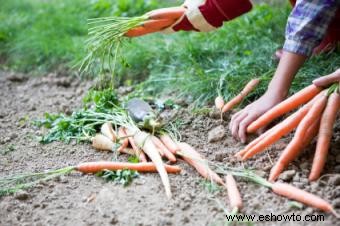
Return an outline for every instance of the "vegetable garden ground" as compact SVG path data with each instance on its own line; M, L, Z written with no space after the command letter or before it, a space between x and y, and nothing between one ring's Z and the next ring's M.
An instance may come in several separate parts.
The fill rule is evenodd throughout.
M238 161L233 155L246 146L232 139L228 126L232 114L256 99L264 93L278 63L273 57L273 53L282 46L286 21L292 7L286 1L257 0L252 11L228 23L216 31L210 33L180 32L170 35L154 34L125 41L118 55L115 70L112 75L107 68L100 72L96 61L92 71L82 74L78 71L80 62L86 55L85 41L88 37L86 19L107 16L135 17L156 8L179 5L182 0L93 0L89 1L77 0L25 0L0 1L0 205L0 225L40 225L196 225L229 225L224 214L231 211L226 189L206 181L190 166L179 157L177 164L183 169L179 175L169 174L173 199L167 199L159 173L142 173L127 186L109 181L94 175L86 175L76 172L39 183L31 188L11 194L3 193L3 178L10 175L42 171L75 165L81 162L104 160L130 161L127 155L95 150L89 142L77 142L73 140L69 143L54 140L47 144L40 143L38 138L47 133L47 129L37 127L36 120L42 120L48 114L64 114L68 117L77 110L84 109L84 97L103 88L108 88L110 79L122 102L136 96L157 106L166 104L161 114L164 118L173 118L178 123L181 140L191 145L209 161L215 171L217 164L240 169L250 169L266 180L273 165L292 138L293 132L277 142L264 152L244 162ZM284 171L279 180L319 196L331 203L336 212L340 214L340 122L338 116L326 165L321 179L316 182L309 182L308 178L315 150L315 139L293 163ZM311 222L248 222L249 225L336 225L340 221L332 215L291 201L275 194L268 189L235 176L244 204L241 214L265 214L303 215L312 214L324 216L325 221ZM311 84L312 80L335 71L340 66L340 55L338 50L311 57L299 71L292 85L291 94ZM219 94L226 101L237 95L247 82L255 78L261 79L257 88L246 97L236 109L225 114L223 123L218 113L212 112L214 98ZM102 96L105 101L109 99L106 92ZM211 142L209 136L217 141ZM239 222L231 225L243 224Z
M182 162L178 163L184 170L178 175L169 175L174 198L168 201L158 174L143 174L126 187L105 181L92 175L83 175L76 173L47 182L17 194L0 198L0 225L143 225L223 225L226 219L223 208L229 209L226 191L209 188L192 168ZM92 82L83 82L61 74L50 74L40 78L34 78L21 74L2 71L0 75L0 118L1 122L0 137L0 176L29 171L41 171L75 164L82 161L112 160L112 153L95 151L89 144L67 144L58 142L42 145L35 138L42 132L30 124L30 119L42 118L45 112L69 112L81 106L81 100ZM180 110L172 110L167 114L175 114L183 120L184 125L181 131L183 140L191 144L208 159L214 162L223 162L236 167L241 164L232 157L243 146L232 140L228 131L223 139L210 144L207 139L208 132L222 123L212 115L201 112L194 115L186 109L186 104L181 102L184 108ZM289 167L289 173L284 173L284 180L329 200L340 212L340 170L339 165L340 155L340 126L339 121L335 128L335 133L327 165L323 179L317 182L309 183L307 177L313 155L304 154ZM244 214L323 214L307 207L300 209L291 205L289 201L272 193L267 189L251 183L237 180L244 200ZM271 167L270 160L276 158L289 138L285 138L265 153L244 163L246 167L255 167L259 175L267 177ZM331 215L325 214L325 222L308 222L308 225L335 225L338 220ZM289 222L253 222L257 225L285 225ZM312 153L314 147L309 147L306 153ZM126 156L118 156L118 160L126 160ZM222 125L227 129L227 120ZM298 222L290 222L292 226ZM306 222L299 223L307 225Z

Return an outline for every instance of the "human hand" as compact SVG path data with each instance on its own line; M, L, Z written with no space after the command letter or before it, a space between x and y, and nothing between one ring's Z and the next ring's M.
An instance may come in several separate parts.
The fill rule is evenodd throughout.
M330 74L319 78L314 80L313 83L315 85L321 87L326 87L334 83L339 82L340 84L340 68L334 72Z
M274 106L279 103L285 98L285 94L276 93L276 91L268 90L264 95L254 102L232 116L231 121L229 125L229 128L234 138L241 141L243 143L245 143L247 138L246 133L248 125L249 125L263 114L269 110ZM263 131L258 131L261 132Z

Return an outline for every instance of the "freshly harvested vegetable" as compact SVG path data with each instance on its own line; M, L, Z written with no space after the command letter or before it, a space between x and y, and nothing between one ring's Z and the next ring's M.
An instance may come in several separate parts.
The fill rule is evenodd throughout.
M334 91L329 97L327 105L323 114L322 115L321 119L319 132L315 155L314 158L311 171L309 176L309 180L312 181L317 180L320 176L325 165L330 144L333 132L333 126L336 119L337 113L340 107L340 95Z
M96 66L98 58L101 62L101 70L105 70L106 62L110 71L114 73L117 59L121 45L128 37L135 37L159 31L170 26L178 19L182 16L185 10L183 7L174 7L165 9L155 10L141 16L128 18L129 17L106 17L89 19L88 22L89 28L88 33L89 37L86 42L88 53L81 63L79 70L82 72L89 72L92 68L95 64Z
M300 202L304 204L332 214L338 218L340 217L335 211L331 205L331 204L319 197L315 195L308 192L304 191L289 184L276 182L277 183L271 183L268 181L249 170L237 170L225 169L222 167L218 167L220 168L218 172L226 175L231 174L237 176L242 177L261 185L271 189L274 193L296 201Z
M160 139L155 136L152 136L151 138L153 142L159 150L163 151L165 157L171 162L176 162L176 158L174 154L164 145Z
M125 36L130 38L135 37L137 37L152 33L156 32L158 31L148 28L150 29L148 29L144 27L138 27L131 29L125 33Z
M230 110L235 106L242 102L243 99L252 91L253 91L260 81L260 79L256 78L257 79L253 79L246 84L246 85L240 93L241 94L239 94L224 105L222 109L222 112L225 113Z
M243 154L242 159L246 160L263 151L268 147L280 139L287 134L294 130L299 124L304 117L308 112L312 106L312 102L308 104L307 104L300 109L298 111L291 115L282 122L274 127L264 134L257 139L252 142L244 149L248 150Z
M222 109L224 105L224 101L223 97L219 95L219 96L216 97L214 103L215 101L215 105L216 109L219 109L217 110L222 111Z
M172 7L164 8L153 10L147 13L146 15L147 15L149 19L168 19L177 20L184 14L185 10L186 9L182 6L178 6L180 7Z
M334 216L339 217L338 215L333 208L332 205L325 200L317 196L288 184L276 182L270 186L274 193L305 204L323 211L326 212L332 213Z
M23 174L5 177L0 179L0 196L9 194L17 192L19 190L26 189L35 185L42 181L46 181L59 176L68 174L74 171L78 171L84 173L97 173L106 170L134 170L138 172L158 172L156 167L152 162L144 163L116 162L102 161L97 162L87 162L81 163L75 166L71 166L55 170L46 171L39 173L35 173ZM178 173L182 170L178 166L164 165L168 173Z
M76 170L83 173L96 173L101 171L105 169L110 170L118 170L127 169L134 170L140 172L157 172L157 168L155 164L150 162L135 163L123 162L117 162L104 161L100 162L87 162L78 164L75 168L75 170ZM166 170L166 172L173 173L178 173L182 170L177 166L163 164Z
M208 163L197 151L188 144L183 142L177 144L179 145L180 151L176 153L181 156L185 161L195 168L200 175L209 180L211 180L221 185L225 184L224 183L221 177L220 177L213 171L209 168Z
M309 126L308 130L307 130L303 139L302 149L303 148L304 148L309 144L310 144L313 139L315 138L318 133L319 128L320 124L320 118L314 122L313 123L311 126Z
M129 144L129 140L125 131L123 127L121 127L118 129L118 133L119 141L121 144L121 145L118 149L119 152L123 152L125 148L126 149L127 148ZM135 154L137 155L136 151ZM137 157L139 157L138 155Z
M107 137L101 134L97 134L96 136L92 138L92 147L93 147L98 150L111 151L113 151L115 146L114 142L113 142Z
M134 134L133 138L136 143L149 157L155 165L163 183L166 193L167 197L171 199L171 192L169 179L160 155L157 149L157 148L152 141L151 136L151 135L145 132L141 131L137 128L129 128L130 131Z
M176 144L168 134L165 133L160 136L160 139L168 150L169 150L174 154L176 154L180 149L178 144Z
M130 38L135 37L143 36L149 34L157 32L166 28L172 25L175 21L176 20L168 19L153 19L155 20L150 20L145 22L138 27L133 28L126 32L125 35L125 36Z
M289 98L280 103L271 109L261 116L254 122L249 125L247 129L248 134L249 133L253 133L257 131L259 129L267 125L275 119L279 117L305 103L306 103L316 96L316 95L322 91L322 89L313 85L311 85L307 87L298 92Z
M139 148L135 142L132 134L129 134L129 132L126 128L125 130L125 134L127 134L128 140L132 148L135 152L137 157L138 157L141 162L147 162L146 156L145 155L143 151ZM124 128L123 129L124 131Z
M100 130L102 134L109 138L111 141L116 142L117 136L116 132L114 131L111 123L107 122L105 123L101 126L101 130Z
M142 26L146 28L147 29L158 31L170 26L176 21L172 19L151 19L153 20L148 20L144 22L143 22Z
M281 154L279 159L273 167L270 173L269 180L272 181L276 180L284 169L290 162L294 160L301 151L304 143L304 137L310 125L312 125L315 120L317 121L322 113L327 103L327 95L322 95L313 105L301 122L297 128L294 136L292 140Z
M228 174L225 178L229 201L231 207L233 211L231 212L237 212L241 209L243 205L241 195L237 187L236 181L232 175L233 174Z
M97 134L96 136L92 138L92 145L95 149L99 150L108 151L114 151L116 146L117 145L110 140L110 139L105 136L101 134ZM117 151L121 153L125 153L131 155L135 155L135 151L133 149L125 148L118 148Z

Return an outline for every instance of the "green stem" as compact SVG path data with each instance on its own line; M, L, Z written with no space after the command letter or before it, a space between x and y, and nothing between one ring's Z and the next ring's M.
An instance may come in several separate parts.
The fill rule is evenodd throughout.
M20 190L28 188L33 186L37 184L38 183L52 179L59 176L68 174L75 170L75 166L70 166L68 167L62 168L60 169L37 173L24 174L6 177L2 179L0 179L0 186L1 184L0 192L0 196L14 193Z

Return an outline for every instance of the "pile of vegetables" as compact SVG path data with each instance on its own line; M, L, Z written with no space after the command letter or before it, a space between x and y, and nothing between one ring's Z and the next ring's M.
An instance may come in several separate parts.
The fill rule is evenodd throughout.
M269 183L276 180L282 172L303 150L318 134L316 150L311 171L308 180L313 181L319 179L325 164L333 131L333 126L335 122L337 114L340 108L340 84L334 84L325 90L314 85L309 86L274 107L248 126L247 133L253 133L260 129L265 127L274 120L304 104L299 110L292 114L282 122L267 131L256 139L251 142L242 150L236 153L235 157L246 160L263 151L284 136L296 129L294 137L287 146L270 172L269 182L259 178L255 174L247 178L249 178L264 186L271 188L274 193L290 198L327 212L331 212L338 217L331 205L324 200L309 193L287 184L277 183ZM215 106L222 114L230 110L242 101L256 86L259 82L259 79L252 79L245 87L240 94L225 104L222 95L218 95L215 100ZM238 197L232 203L240 203ZM231 184L234 183L230 177L229 179ZM234 208L241 205L239 204Z
M155 113L144 117L142 121L137 121L133 119L112 89L100 91L92 91L84 98L85 106L81 109L74 112L69 116L61 115L52 115L46 114L46 119L36 121L36 125L48 127L49 131L39 139L43 143L48 143L54 141L61 141L68 142L73 139L80 141L92 142L92 146L96 149L128 154L137 158L139 163L123 162L109 162L105 161L81 163L75 166L71 166L56 170L38 173L10 176L0 180L1 189L0 194L12 193L20 189L29 187L43 180L47 180L57 176L75 171L94 174L104 171L131 170L139 172L158 172L163 183L167 197L171 198L171 191L168 173L178 173L182 170L177 166L164 164L162 158L167 159L171 163L175 163L178 156L191 165L204 177L222 184L222 179L208 167L207 163L200 154L189 145L185 143L177 141L175 137L176 131L173 126L166 127L172 122L164 123L159 123Z
M267 125L272 121L304 104L300 109L250 143L241 151L236 154L243 159L241 160L246 160L263 151L284 136L296 129L294 136L280 156L278 160L272 169L269 178L270 182L276 180L282 172L303 150L313 139L314 137L318 136L315 154L311 171L309 177L309 181L316 181L320 176L325 164L333 132L333 126L335 122L337 113L340 107L339 84L334 84L325 90L314 85L310 85L274 107L247 127L247 133L254 133L259 129Z

